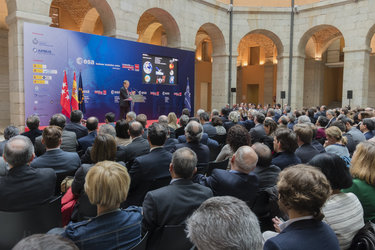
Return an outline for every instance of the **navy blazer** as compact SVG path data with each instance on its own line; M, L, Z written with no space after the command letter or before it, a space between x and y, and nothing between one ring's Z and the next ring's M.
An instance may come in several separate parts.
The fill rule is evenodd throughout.
M36 129L30 130L21 134L21 135L25 136L29 138L34 145L35 141L35 138L42 135L42 130L39 130L38 128Z
M294 222L285 228L281 233L276 236L271 238L266 241L263 250L330 250L340 250L337 238L335 234L329 226L325 223L321 221L317 221L313 219L308 220L302 220Z
M157 246L156 240L160 238L159 228L166 225L179 225L184 224L186 218L192 214L202 203L213 195L211 190L208 188L193 182L187 179L177 179L169 185L152 191L148 192L145 198L142 206L143 210L142 231L144 232L149 231L148 246Z
M77 140L76 135L74 132L68 131L64 129L62 132L62 138L61 136L62 142L60 147L63 151L70 152L76 152L78 144ZM42 136L38 136L35 140L35 152L36 156L39 156L45 153L46 149L45 145L43 144L42 143Z
M210 188L213 192L214 196L232 196L240 199L247 202L250 206L254 203L258 189L259 181L257 176L253 173L248 174L244 173L236 172L232 172L225 170L218 169L213 169L211 176L207 177L200 174L195 176L194 181Z
M203 132L202 137L200 143L204 144L208 146L213 149L219 147L219 143L217 141L210 138L209 138L208 134ZM186 136L184 135L182 135L178 137L178 141L181 143L186 143Z
M79 139L83 137L88 135L88 131L87 127L84 126L79 123L68 123L70 124L66 124L66 126L64 128L65 130L70 131L75 133L77 137L77 139Z
M165 149L170 152L173 152L175 148L175 145L179 143L177 139L169 138L165 141L164 145L164 149Z
M300 158L302 163L307 163L316 155L320 153L316 148L309 143L306 143L300 146L300 147L296 149L295 154Z
M287 167L289 166L296 165L302 163L300 158L294 153L282 152L278 152L280 153L276 153L273 158L271 163L277 166L282 170Z
M80 159L77 153L71 152L66 152L60 149L47 150L42 156L35 159L31 162L30 166L34 168L52 168L56 173L56 174L73 172L79 168L81 163Z
M86 151L88 147L92 146L94 142L97 135L97 131L93 131L88 134L88 135L83 137L78 140L79 146L79 150L82 150L84 152Z
M253 144L257 142L261 142L261 139L266 136L266 134L263 125L258 123L251 130L250 128L251 143Z
M210 150L207 145L202 144L202 143L193 142L191 143L182 143L176 144L175 148L176 150L180 148L187 147L194 151L196 153L198 161L198 164L206 164L209 162L210 154Z
M118 148L117 161L123 161L124 163L128 163L128 165L132 165L133 162L136 157L146 154L150 152L150 146L147 140L145 139L141 136L134 138L131 143L125 146L119 146Z
M55 192L56 174L52 169L36 169L26 165L19 167L15 167L9 170L5 176L0 176L0 210L5 211L16 211L25 210L42 204L53 198Z
M129 174L131 178L131 182L128 197L126 201L126 205L134 205L141 206L145 196L147 192L153 179L157 179L170 176L169 170L169 166L171 162L172 158L172 154L164 149L163 147L159 147L161 148L156 148L149 153L145 155L140 156L135 159L133 164L129 170Z
M214 137L217 133L217 132L216 128L209 123L206 123L202 125L204 133L207 133L208 137L210 138Z

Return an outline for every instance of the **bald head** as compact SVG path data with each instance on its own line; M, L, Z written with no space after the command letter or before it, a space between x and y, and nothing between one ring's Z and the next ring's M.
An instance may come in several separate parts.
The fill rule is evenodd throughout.
M143 131L143 127L141 123L136 121L134 121L130 123L129 129L129 133L132 138L138 137L138 136L142 135Z
M13 137L5 144L4 149L3 156L5 161L9 164L11 168L14 167L19 167L25 165L30 162L33 158L34 150L34 148L29 138L21 135L20 135Z
M248 174L252 171L253 171L256 166L258 159L258 157L254 150L249 146L241 146L236 152L233 156L232 158L231 165L232 170L235 170L244 173Z
M203 128L201 124L195 121L190 121L185 128L185 135L188 142L198 142L201 140L203 133Z
M86 126L87 128L90 132L93 131L97 130L99 121L98 120L96 117L89 117L86 122Z

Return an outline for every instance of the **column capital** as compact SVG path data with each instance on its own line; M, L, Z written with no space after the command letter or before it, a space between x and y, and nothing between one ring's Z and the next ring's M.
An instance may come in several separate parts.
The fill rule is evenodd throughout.
M371 53L371 48L352 48L354 47L350 48L352 47L345 48L347 47L343 48L343 52L346 53Z
M6 22L8 25L12 25L12 24L17 22L18 21L29 22L38 24L49 25L51 22L51 17L46 16L37 14L22 12L24 11L17 11L10 13L6 18Z

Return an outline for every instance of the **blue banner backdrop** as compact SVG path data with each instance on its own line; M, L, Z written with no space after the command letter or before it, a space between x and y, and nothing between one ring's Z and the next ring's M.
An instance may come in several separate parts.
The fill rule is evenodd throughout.
M137 114L143 113L147 115L148 119L157 119L158 115L174 112L179 116L185 105L185 93L188 83L190 88L190 102L194 110L194 52L140 43L102 36L94 35L49 27L35 24L24 23L24 78L25 100L25 116L36 114L40 116L42 126L49 124L49 119L53 114L61 112L60 97L65 69L68 78L69 94L71 93L74 72L82 76L83 90L85 97L86 118L90 116L97 116L102 123L106 112L114 112L118 118L119 112L119 91L125 79L130 81L130 90L145 96L145 103L136 103L134 109ZM151 56L156 61L151 61L151 65L167 60L174 60L174 65L170 66L170 72L165 64L162 73L159 68L154 66L151 70L160 70L156 75L160 77L158 84L149 80L153 79L145 74L141 58ZM167 79L174 79L174 81L168 80L161 84L163 75L167 75ZM147 62L146 72L151 71L150 62ZM170 76L175 75L177 79Z

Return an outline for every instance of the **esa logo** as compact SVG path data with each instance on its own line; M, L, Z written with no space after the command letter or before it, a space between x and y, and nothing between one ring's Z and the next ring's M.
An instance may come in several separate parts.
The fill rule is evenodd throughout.
M95 61L93 60L83 59L82 57L78 57L77 59L76 57L76 63L79 65L85 64L90 65L94 65L95 63Z

